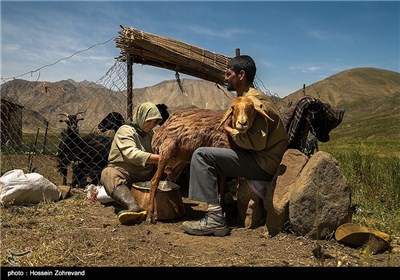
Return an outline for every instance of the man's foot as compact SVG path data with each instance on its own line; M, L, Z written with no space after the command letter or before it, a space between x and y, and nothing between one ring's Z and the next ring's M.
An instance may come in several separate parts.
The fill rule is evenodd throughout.
M201 219L197 221L185 221L182 225L182 229L187 233L193 235L213 235L221 237L227 235L229 232L229 228L227 227L225 218L223 214L218 212L207 212L205 218Z
M141 211L137 212L128 210L123 210L118 213L118 220L119 220L121 224L126 225L132 224L139 223L146 219L147 212L145 211Z

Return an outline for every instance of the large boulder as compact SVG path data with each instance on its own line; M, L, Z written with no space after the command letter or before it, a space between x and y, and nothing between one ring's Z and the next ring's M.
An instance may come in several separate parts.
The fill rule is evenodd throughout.
M289 201L292 187L299 176L300 173L308 161L308 157L297 149L288 149L283 156L281 163L274 177L271 181L260 181L240 179L237 194L238 218L238 225L250 228L256 228L263 225L266 225L269 235L274 235L282 231L289 220ZM259 192L253 191L255 184L260 185L264 185L266 189L265 195L260 196Z
M269 235L274 235L282 231L289 220L289 202L292 189L301 172L308 161L308 157L297 149L288 149L285 153L270 186L267 190L264 200L264 207L266 211L266 225Z
M314 239L322 239L332 234L340 225L350 222L352 217L351 206L351 190L347 180L339 169L337 160L331 155L325 152L319 151L312 156L304 167L292 188L290 195L289 210L289 219L295 235L308 236Z

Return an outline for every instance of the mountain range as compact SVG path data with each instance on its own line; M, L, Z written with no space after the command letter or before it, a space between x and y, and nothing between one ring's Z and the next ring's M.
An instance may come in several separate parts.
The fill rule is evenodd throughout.
M400 139L400 131L400 73L376 68L355 68L338 73L311 85L307 85L283 98L272 96L273 100L280 110L284 110L287 103L295 102L305 95L315 97L337 109L345 110L344 120L332 133L343 141ZM67 80L52 83L48 82L33 82L17 79L1 85L1 99L23 106L23 132L28 133L36 132L37 127L42 127L48 120L50 132L59 132L64 124L59 122L60 116L56 114L83 112L84 121L80 123L82 131L92 131L96 129L97 125L106 114L114 110L127 116L127 99L125 90L114 91L100 85L86 81L78 82ZM183 79L178 82L177 80L167 80L150 87L133 89L133 105L146 101L166 104L171 112L178 109L192 106L217 110L223 110L227 109L234 94L217 84L197 79Z

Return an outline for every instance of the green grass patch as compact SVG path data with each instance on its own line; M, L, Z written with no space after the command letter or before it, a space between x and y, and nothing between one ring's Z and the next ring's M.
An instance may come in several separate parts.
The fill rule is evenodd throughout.
M399 236L400 230L400 157L391 152L395 150L399 151L400 142L390 142L342 143L336 142L335 145L320 145L320 149L330 153L339 161L339 167L350 183L352 190L352 203L356 211L353 217L354 222L365 226Z
M381 142L390 141L399 143L400 135L400 129L399 131L398 126L400 115L398 114L387 114L383 115L369 115L362 117L347 119L345 114L343 122L331 132L331 139L335 139L340 142L343 143L354 141L368 141Z

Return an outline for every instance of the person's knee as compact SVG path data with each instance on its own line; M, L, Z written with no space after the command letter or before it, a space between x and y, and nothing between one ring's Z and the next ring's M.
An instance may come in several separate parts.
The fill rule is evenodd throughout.
M110 176L110 170L111 172L110 168L111 169L110 167L105 167L101 172L100 179L103 184L103 181Z
M207 153L207 147L198 147L194 152L191 159L193 165L193 162L204 161L206 157Z
M193 155L197 157L203 157L209 154L210 152L210 147L200 147L196 149Z
M114 168L110 167L107 167L103 169L101 173L100 180L101 184L103 185L105 189L107 194L110 196L115 186L114 180L115 182L115 172Z

